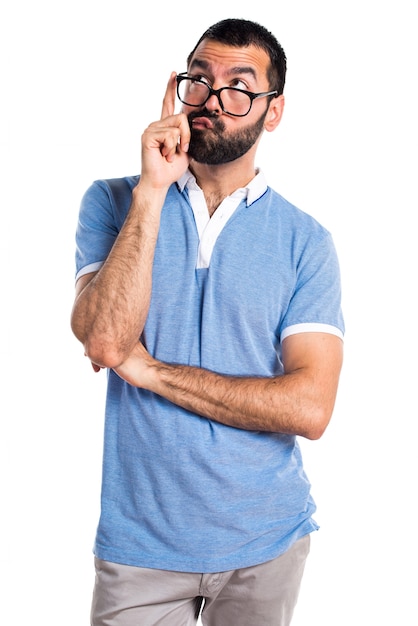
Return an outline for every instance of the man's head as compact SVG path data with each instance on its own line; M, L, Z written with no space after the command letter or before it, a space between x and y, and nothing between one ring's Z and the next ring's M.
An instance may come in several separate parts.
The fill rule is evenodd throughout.
M277 90L279 95L283 93L285 83L287 66L287 61L285 53L282 47L274 35L263 26L252 21L241 19L234 19L233 18L223 20L211 26L205 31L188 57L187 60L188 67L196 50L204 39L209 39L230 46L242 48L252 45L265 51L269 57L270 61L270 66L268 69L269 86L271 90Z
M217 165L236 160L255 148L264 130L272 131L279 123L283 107L283 92L286 70L286 59L283 49L272 34L259 24L242 19L228 19L217 23L205 31L188 57L187 72L178 76L178 93L190 123L191 135L189 154L196 162Z

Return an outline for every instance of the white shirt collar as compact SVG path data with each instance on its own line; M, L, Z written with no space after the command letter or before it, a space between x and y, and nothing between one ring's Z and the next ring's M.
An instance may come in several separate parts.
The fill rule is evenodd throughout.
M246 198L247 207L264 194L267 188L267 182L264 173L258 169L256 174L252 180L243 188L237 189L231 196L238 195ZM191 171L188 169L177 182L178 185L181 192L183 192L186 186L190 189L199 189L195 178Z

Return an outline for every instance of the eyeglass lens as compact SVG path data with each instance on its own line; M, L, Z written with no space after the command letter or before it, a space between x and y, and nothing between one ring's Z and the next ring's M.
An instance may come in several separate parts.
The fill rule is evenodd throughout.
M209 87L203 82L192 79L185 78L179 82L178 89L178 96L183 103L192 106L200 106L204 104L209 97L210 93ZM243 115L247 114L251 107L251 98L246 94L239 90L231 88L223 88L219 94L223 108L226 113L238 115Z

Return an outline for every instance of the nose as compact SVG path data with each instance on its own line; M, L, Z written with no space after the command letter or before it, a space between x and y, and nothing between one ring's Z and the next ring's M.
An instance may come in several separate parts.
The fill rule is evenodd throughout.
M209 110L213 112L216 112L221 115L222 109L219 99L219 95L212 93L209 97L205 104L205 107Z

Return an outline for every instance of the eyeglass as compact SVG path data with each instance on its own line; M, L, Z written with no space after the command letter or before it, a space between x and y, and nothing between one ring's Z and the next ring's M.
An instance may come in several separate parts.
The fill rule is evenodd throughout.
M216 90L204 81L190 76L185 72L176 76L177 84L177 94L180 101L188 106L197 107L203 106L213 94L217 97L222 110L224 113L235 116L246 116L250 111L254 100L261 97L274 96L278 96L278 90L273 91L256 93L232 87L223 87Z

